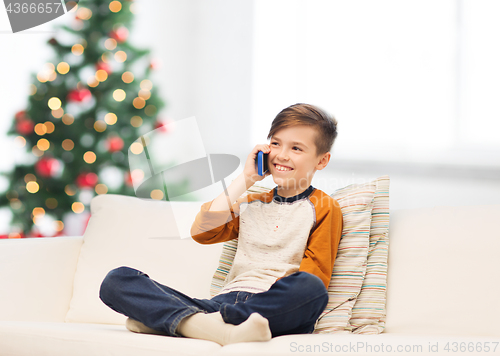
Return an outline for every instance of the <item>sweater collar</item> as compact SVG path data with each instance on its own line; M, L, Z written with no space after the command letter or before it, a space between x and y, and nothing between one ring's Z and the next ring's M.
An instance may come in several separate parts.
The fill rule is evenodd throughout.
M307 197L313 192L315 188L311 185L306 189L306 190L299 194L291 197L284 197L280 196L277 192L277 187L274 188L273 196L273 200L277 202L288 203L297 201L303 199Z

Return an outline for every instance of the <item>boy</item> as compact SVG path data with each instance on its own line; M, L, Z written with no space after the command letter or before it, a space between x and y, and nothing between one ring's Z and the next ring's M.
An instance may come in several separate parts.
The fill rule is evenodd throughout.
M319 316L328 302L327 292L342 231L342 214L338 203L325 193L312 187L311 182L315 172L326 167L330 159L330 150L337 135L335 119L316 107L308 104L295 104L281 111L273 121L268 137L270 144L258 144L248 156L242 173L214 201L203 204L190 231L194 240L203 244L217 243L238 238L238 248L224 288L210 300L191 298L168 287L160 285L141 272L127 267L121 267L110 272L101 285L100 298L111 308L129 317L126 325L131 331L154 333L211 340L222 345L239 342L268 340L272 337L287 334L311 333ZM277 185L271 192L240 197L248 188L270 174ZM269 170L265 176L258 176L254 161L259 150L267 153Z

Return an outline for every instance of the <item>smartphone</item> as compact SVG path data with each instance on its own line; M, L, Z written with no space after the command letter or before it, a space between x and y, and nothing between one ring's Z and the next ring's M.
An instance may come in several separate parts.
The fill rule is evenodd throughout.
M255 162L256 162L258 174L263 177L268 170L268 164L267 160L268 158L268 154L264 153L261 151L259 151L256 158Z

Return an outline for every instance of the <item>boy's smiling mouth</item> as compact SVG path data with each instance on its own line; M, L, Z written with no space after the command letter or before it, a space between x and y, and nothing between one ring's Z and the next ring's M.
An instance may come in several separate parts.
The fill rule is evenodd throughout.
M293 168L277 164L274 164L275 169L281 172L290 171L294 170L293 169Z

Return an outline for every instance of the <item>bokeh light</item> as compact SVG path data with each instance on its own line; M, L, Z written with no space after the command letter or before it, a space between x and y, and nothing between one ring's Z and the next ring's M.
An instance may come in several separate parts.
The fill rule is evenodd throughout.
M122 89L116 89L113 93L113 97L116 101L120 102L126 99L126 94L124 90Z
M164 194L162 190L156 189L154 190L152 190L150 194L151 198L155 200L162 200L164 196Z
M60 108L62 103L60 99L56 97L53 97L48 101L48 105L51 110L56 110Z
M35 181L31 181L26 184L26 190L30 193L34 194L34 193L38 192L39 188L39 187L38 183L34 182Z
M132 83L134 80L134 76L132 72L128 71L123 73L121 79L122 77L123 82L127 83L128 84Z
M131 125L136 128L141 126L143 122L142 118L139 116L133 116L130 121Z
M83 212L85 208L83 203L79 202L74 202L71 207L73 212L77 213L78 214Z
M105 122L101 120L96 120L94 124L94 129L98 132L104 132L106 130L107 126L106 122Z
M95 162L96 160L96 155L95 153L91 151L87 151L84 155L83 158L86 163L91 164Z
M64 74L63 75L68 73L70 69L70 65L68 63L64 62L60 62L57 66L57 70L60 74Z
M112 113L109 113L105 115L104 120L108 125L114 125L117 121L118 118L117 118L116 114Z
M78 56L82 55L84 51L84 47L80 44L76 44L74 45L73 45L71 50L74 55Z
M67 151L71 151L74 147L74 142L70 139L65 139L62 143L62 148Z
M113 1L109 4L109 8L111 12L115 13L119 12L122 8L122 5L120 1L115 1L117 0Z
M132 153L137 155L142 153L143 151L143 147L142 143L136 142L135 142L130 146L130 150Z

